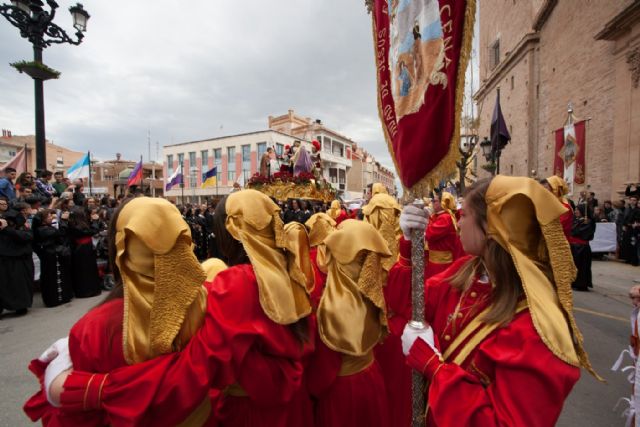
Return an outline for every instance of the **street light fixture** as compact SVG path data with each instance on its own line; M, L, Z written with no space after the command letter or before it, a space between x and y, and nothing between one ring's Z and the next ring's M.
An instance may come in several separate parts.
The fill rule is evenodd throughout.
M0 14L19 30L21 37L28 39L33 46L34 58L33 62L27 62L23 61L12 65L21 72L26 73L34 79L35 102L36 168L42 170L46 169L45 121L44 110L43 81L58 77L59 73L42 63L42 53L43 49L53 44L62 44L66 43L78 45L82 42L87 22L90 16L83 8L82 4L78 3L69 9L73 19L73 25L77 30L74 41L62 28L52 22L55 16L58 5L55 0L46 0L49 11L44 9L44 2L40 0L11 0L11 4L0 4Z
M460 143L459 151L461 156L460 160L456 162L459 172L460 194L464 193L465 189L466 172L472 157L475 148L477 144L478 139L477 135L472 134L470 135L466 135L464 141Z
M487 162L492 161L493 158L492 147L491 141L486 136L481 143L480 141L480 146L482 150L483 155L485 158Z

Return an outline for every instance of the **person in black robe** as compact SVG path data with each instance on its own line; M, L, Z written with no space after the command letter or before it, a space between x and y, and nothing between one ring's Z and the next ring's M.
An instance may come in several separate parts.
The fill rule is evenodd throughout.
M71 241L72 279L73 288L75 297L80 298L92 297L100 294L101 290L99 274L97 264L96 254L93 245L92 237L100 232L98 218L92 218L90 221L84 208L76 206L72 208L68 221L68 234Z
M26 219L30 209L29 205L22 203L16 203L12 208L4 213L0 219L0 313L4 310L15 311L18 315L26 314L28 309L32 306L33 292L34 267L32 255L33 232L26 227Z
M636 266L639 264L637 249L638 247L638 225L640 225L640 208L637 207L638 201L637 196L631 196L629 199L628 205L625 210L622 222L623 228L621 251L621 256L626 262Z
M54 307L69 302L73 297L71 251L67 239L67 221L63 221L57 229L51 224L55 215L55 210L46 209L37 213L33 221L34 243L34 249L40 260L41 269L40 284L42 298L46 307Z
M593 238L595 233L596 223L591 217L586 205L578 205L574 213L574 219L572 227L571 238L569 239L573 258L577 269L577 276L572 286L573 289L580 291L588 291L588 289L593 287L591 266L592 262L592 255L589 243Z

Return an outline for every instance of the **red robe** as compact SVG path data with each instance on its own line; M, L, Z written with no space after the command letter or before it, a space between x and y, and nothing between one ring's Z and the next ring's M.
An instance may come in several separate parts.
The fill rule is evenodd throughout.
M464 253L458 234L451 215L445 211L431 215L428 225L425 232L425 236L428 246L428 262L425 268L425 278L428 278L445 270L450 266L452 262L464 255Z
M571 233L572 229L574 214L573 216L573 211L570 204L562 201L563 206L564 206L569 210L560 216L560 220L565 236L568 241L572 237Z
M428 391L429 411L426 425L431 426L553 426L559 417L564 401L579 378L579 369L566 363L555 356L542 341L535 329L528 310L523 310L507 326L494 330L478 345L461 365L450 363L439 364L430 347L420 339L415 342L407 358L409 365L422 372L431 383ZM491 285L481 283L476 279L462 299L460 291L451 287L446 280L472 257L463 257L457 261L446 271L427 280L425 284L425 307L426 321L432 325L440 351L444 352L466 325L490 303ZM411 267L397 262L390 272L388 286L409 290ZM459 317L451 317L459 303Z
M312 421L311 404L302 385L302 358L312 350L312 343L301 345L291 332L289 327L276 324L265 315L260 305L255 273L250 265L239 265L221 272L212 283L206 283L208 291L207 311L204 324L181 352L161 356L146 362L117 369L107 375L87 373L75 370L66 380L61 398L63 412L70 413L101 408L110 425L117 426L173 426L185 419L206 398L210 388L223 389L236 382L249 397L233 397L224 392L215 414L223 426L287 426L310 425Z
M349 375L339 375L343 360L342 354L327 347L321 339L317 330L315 314L311 317L314 321L315 350L306 361L305 368L305 374L308 391L315 401L315 425L321 427L347 427L363 425L369 427L388 427L388 415L384 380L379 367L375 360L371 365L356 373ZM315 286L311 296L315 312L319 303L325 286L327 275L321 272L317 265L317 247L310 250L310 255L315 275Z

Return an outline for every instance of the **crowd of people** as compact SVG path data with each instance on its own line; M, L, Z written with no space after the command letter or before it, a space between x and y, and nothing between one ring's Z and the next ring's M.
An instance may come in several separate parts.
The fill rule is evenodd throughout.
M570 310L570 289L585 290L592 286L590 242L597 222L612 222L618 226L619 255L634 265L638 264L637 238L640 228L639 187L627 187L627 201L599 204L593 193L581 193L577 202L567 198L568 185L555 175L539 182L525 178L498 177L472 185L464 199L440 188L430 195L425 210L412 205L401 207L380 183L367 187L365 206L345 206L343 201L275 200L253 190L237 190L218 201L201 204L177 204L136 194L97 198L84 193L82 179L70 181L59 173L17 174L8 169L0 180L0 277L0 308L23 315L31 307L34 287L39 288L45 306L52 307L109 290L107 298L73 327L69 341L61 341L32 364L31 369L43 378L43 389L24 406L28 416L47 425L83 425L90 419L98 425L171 425L197 418L195 425L347 426L366 419L369 426L411 425L411 369L421 371L430 387L427 425L451 425L449 408L464 404L463 419L473 419L476 406L489 407L486 420L535 418L543 425L551 425L577 378L579 366L592 371ZM424 232L426 329L411 329L411 230ZM529 413L529 398L503 384L517 383L525 372L536 377L541 402L551 409L539 414ZM503 370L501 356L509 339L531 344L513 379L511 366ZM485 400L484 390L495 383L497 396L511 394L509 400ZM96 328L108 331L106 344L96 340ZM463 341L471 328L479 339ZM176 393L184 393L178 406L173 405ZM562 388L550 378L564 377ZM100 389L90 383L100 374ZM557 298L540 289L556 289Z

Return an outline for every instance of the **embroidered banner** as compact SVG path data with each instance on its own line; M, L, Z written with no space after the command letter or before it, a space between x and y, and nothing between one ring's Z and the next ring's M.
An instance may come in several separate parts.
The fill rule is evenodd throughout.
M586 122L585 120L569 124L555 131L555 139L554 174L563 177L569 186L571 194L573 192L573 183L581 185L585 184L585 151L586 143L585 139L586 133Z
M404 189L412 190L415 196L421 195L455 170L455 163L459 156L459 126L464 90L465 73L472 39L476 0L375 0L372 12L374 42L377 70L379 112L388 146Z

